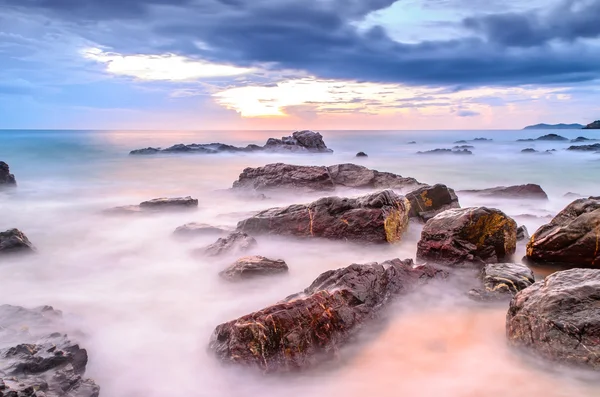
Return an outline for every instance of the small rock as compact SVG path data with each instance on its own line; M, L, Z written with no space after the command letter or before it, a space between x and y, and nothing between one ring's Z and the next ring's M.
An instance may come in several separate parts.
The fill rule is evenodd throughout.
M535 139L520 139L516 141L520 142L524 142L541 141L568 141L569 139L553 133L552 134L548 134L543 136L541 136Z
M138 205L121 206L105 210L104 213L108 215L127 215L145 213L151 213L181 210L194 210L198 208L198 200L188 196L187 197L169 198L159 198L143 202Z
M13 174L10 173L9 165L6 163L2 161L0 161L0 186L16 186L16 180Z
M410 211L409 216L412 218L417 218L425 222L442 212L449 209L456 208L460 208L458 198L453 190L442 184L438 184L433 186L425 186L409 193L406 196L410 203Z
M526 227L524 226L519 226L517 230L517 241L529 240L530 239L530 235Z
M214 256L238 254L248 252L257 246L257 241L252 237L245 233L239 232L234 232L224 238L220 238L214 243L203 249L194 251L197 254L201 254L204 256Z
M539 185L533 184L525 184L527 185L507 186L509 187L503 186L493 188L477 190L469 190L459 191L458 194L465 193L472 194L484 197L491 197L509 199L533 199L548 200L548 197L545 191Z
M532 148L527 148L520 151L523 153L539 153L538 151Z
M259 276L274 275L288 272L288 267L284 260L274 260L261 256L251 256L238 259L235 263L225 270L219 273L221 277L232 281L253 278Z
M469 292L469 295L472 299L486 301L495 300L510 299L520 291L532 285L535 281L533 272L526 266L522 264L508 263L500 264L488 264L482 269L481 277L484 287L483 289L474 289Z
M461 140L454 142L454 144L465 144L469 143L465 140Z
M19 253L30 253L36 251L32 244L29 240L24 233L17 229L11 229L4 232L0 233L0 255L14 254Z
M180 236L186 237L197 236L214 235L218 235L226 233L227 231L221 228L201 223L192 222L178 227L175 229L174 234Z
M409 141L411 142L407 142L407 144L417 144L417 142L415 141Z
M362 152L358 152L356 155L356 157L368 157L368 155L366 153Z

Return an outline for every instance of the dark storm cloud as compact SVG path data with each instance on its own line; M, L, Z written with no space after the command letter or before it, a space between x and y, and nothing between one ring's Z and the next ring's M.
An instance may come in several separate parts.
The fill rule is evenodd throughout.
M600 76L600 53L591 51L580 51L574 48L552 48L540 45L552 38L574 40L578 37L596 37L600 24L590 23L590 17L600 4L600 0L582 3L567 0L548 13L495 14L467 19L463 25L481 36L442 41L425 41L414 44L400 43L391 39L383 28L377 27L364 31L357 29L354 23L370 13L390 6L394 0L154 0L0 0L0 4L28 12L47 12L63 20L85 24L79 33L89 39L123 53L137 53L142 51L169 52L244 66L265 62L275 68L303 70L322 78L432 85L456 85L460 86L569 83L593 80ZM545 26L559 26L559 31L549 34ZM103 29L94 30L94 20L101 22ZM517 48L525 45L531 47L525 52Z

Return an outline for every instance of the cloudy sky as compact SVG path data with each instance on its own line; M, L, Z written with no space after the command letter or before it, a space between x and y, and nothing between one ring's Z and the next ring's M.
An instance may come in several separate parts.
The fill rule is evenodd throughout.
M531 123L590 122L600 118L600 0L359 0L0 0L0 128L147 129L406 129L520 128Z

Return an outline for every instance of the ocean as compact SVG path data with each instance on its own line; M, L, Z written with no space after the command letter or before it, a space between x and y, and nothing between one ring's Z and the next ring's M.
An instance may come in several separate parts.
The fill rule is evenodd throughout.
M49 304L65 313L65 322L89 353L88 375L101 386L101 396L120 397L179 395L217 397L330 395L346 397L376 395L382 397L404 395L447 397L562 396L599 396L600 385L590 383L582 373L558 370L521 357L506 346L504 327L507 305L475 306L464 296L464 286L450 284L443 290L426 290L395 303L383 327L365 333L342 353L337 363L294 376L268 378L220 366L205 350L215 326L274 303L308 286L321 272L346 266L395 258L414 258L420 229L413 226L400 245L381 247L316 240L304 241L274 237L259 239L260 255L284 259L291 268L287 277L228 284L219 279L218 272L231 263L224 259L197 259L189 252L216 241L214 236L182 241L171 236L175 228L191 221L231 227L253 211L314 200L315 195L280 194L263 201L249 201L225 193L243 169L277 162L311 165L354 163L416 179L429 184L442 183L457 190L475 189L530 183L540 184L549 195L549 201L483 199L459 194L462 207L485 205L501 209L533 232L574 199L563 196L570 191L586 196L600 195L600 154L565 151L570 142L515 142L553 132L571 139L580 136L600 139L600 131L560 130L488 131L321 131L327 144L335 153L306 155L254 153L205 155L162 154L147 156L128 156L130 150L151 146L219 142L240 146L254 143L262 145L270 137L288 136L292 131L0 131L0 160L9 164L18 181L18 188L0 191L0 231L19 227L37 248L38 254L0 262L0 303L31 307ZM199 199L199 211L138 217L106 217L101 211L115 206L133 204L156 197L189 196ZM453 142L480 137L494 140L471 142L473 155L419 155L415 152L456 146ZM523 154L524 149L557 150L551 154ZM358 151L367 152L368 158L355 158ZM517 259L524 254L524 245L519 245ZM545 270L535 269L541 278Z

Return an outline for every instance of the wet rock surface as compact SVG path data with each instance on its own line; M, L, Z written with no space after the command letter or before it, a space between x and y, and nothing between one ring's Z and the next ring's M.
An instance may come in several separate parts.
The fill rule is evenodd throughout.
M406 196L410 203L410 211L409 216L412 218L417 218L423 222L427 221L440 213L453 208L460 208L458 198L453 190L442 184L438 184L433 186L425 186L409 193Z
M548 198L547 194L539 185L533 184L528 184L524 185L520 185L504 187L506 186L477 190L467 190L459 191L458 194L464 193L476 195L484 197L504 198L511 199L534 199L547 200Z
M223 278L232 281L236 281L258 277L272 275L287 273L289 269L284 260L275 260L260 256L249 256L238 259L234 264L218 274Z
M37 308L31 310L16 306L2 305L0 309L0 395L7 397L98 397L100 388L92 380L84 378L88 358L86 350L68 338L65 334L47 331L61 318L61 313L48 306ZM22 328L25 323L28 328Z
M555 273L519 293L512 299L507 316L506 330L509 342L514 346L523 348L543 358L565 364L570 364L600 371L600 288L600 270L590 269L573 269Z
M469 296L473 299L483 301L506 300L510 299L519 292L532 285L535 281L533 272L526 266L522 264L510 263L502 263L500 264L488 264L482 270L480 275L483 283L483 288L479 289L474 289L469 292Z
M280 372L290 372L308 368L333 357L340 347L344 345L370 320L376 317L393 298L407 294L423 283L435 278L445 277L444 272L428 266L413 268L412 260L395 259L380 264L374 263L363 265L354 264L346 268L325 272L302 292L291 296L277 304L216 327L209 344L209 349L217 358L226 363L257 368L267 373Z
M145 213L153 213L166 211L195 210L198 208L198 200L188 196L187 197L167 198L158 198L143 202L138 205L121 206L105 210L104 213L110 215L125 215Z
M163 149L150 147L131 151L130 155L147 155L161 153L181 153L204 154L214 154L228 152L280 152L303 153L332 153L333 151L327 147L320 133L312 131L305 130L295 132L290 136L279 139L270 137L264 146L260 146L253 144L243 147L238 147L221 143L199 144L179 144Z
M300 204L279 208L274 208L263 211L252 217L238 223L237 230L254 235L266 234L282 236L292 236L310 238L314 237L341 240L348 240L366 243L394 243L399 241L408 226L410 204L406 198L396 194L391 189L356 198L325 197L309 204Z
M600 267L600 197L578 199L569 205L562 211L549 223L539 228L533 235L527 247L527 259L538 264L562 264L574 267Z
M31 253L35 251L35 248L24 233L17 229L11 229L0 233L0 255L16 254L23 253Z
M424 226L418 246L417 253L417 258L423 261L460 267L465 266L482 266L489 263L496 263L509 260L516 251L517 223L500 210L483 207L474 208L454 209L443 212L430 220Z
M0 187L5 186L16 186L16 180L13 174L10 173L10 169L8 164L2 161L0 161Z
M252 237L245 233L239 232L234 232L223 238L219 238L216 242L202 249L194 251L195 254L199 255L212 257L224 255L242 254L250 251L257 246L257 241Z
M297 190L306 192L323 191L333 191L337 187L345 187L371 189L396 189L410 191L423 185L413 178L406 178L399 175L370 169L363 166L352 164L339 164L328 167L322 166L299 166L279 163L256 168L245 168L233 185L233 189L246 189L260 191L265 191L282 189Z
M221 235L227 233L227 230L223 228L213 226L206 224L193 222L177 227L173 234L179 237L191 237L198 236L217 235Z

